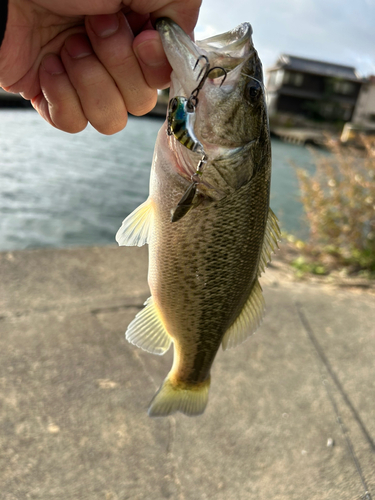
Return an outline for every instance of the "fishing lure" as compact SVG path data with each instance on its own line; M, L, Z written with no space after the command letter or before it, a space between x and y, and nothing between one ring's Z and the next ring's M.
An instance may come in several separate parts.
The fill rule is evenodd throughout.
M225 81L227 74L225 69L221 67L215 67L211 68L208 60L206 56L200 56L197 60L194 69L195 70L200 60L204 59L206 61L198 76L198 79L203 75L199 82L198 86L193 90L189 98L178 96L171 99L168 108L168 126L167 131L168 135L174 135L177 140L186 147L193 152L204 152L203 146L196 137L194 132L195 112L198 102L198 95L209 75L213 71L218 70L224 73L224 77L220 85L221 86Z
M195 112L195 107L192 103L190 98L178 96L170 100L168 111L168 127L167 129L168 135L174 135L179 142L193 152L204 153L203 145L200 142L196 137L194 132Z
M197 60L194 69L195 70L200 60L204 59L206 61L198 76L198 80L203 75L199 82L197 87L193 90L189 98L178 96L171 99L168 108L168 124L167 131L168 135L172 135L184 146L193 152L202 153L202 157L199 162L196 170L191 178L192 182L187 189L175 208L172 212L171 222L176 222L186 215L191 208L198 205L202 201L196 198L197 185L199 184L202 173L202 169L208 158L201 143L197 138L194 132L195 114L196 108L198 104L198 95L210 73L218 70L224 73L224 76L220 86L224 83L227 75L226 70L221 67L215 67L211 68L207 57L202 55Z

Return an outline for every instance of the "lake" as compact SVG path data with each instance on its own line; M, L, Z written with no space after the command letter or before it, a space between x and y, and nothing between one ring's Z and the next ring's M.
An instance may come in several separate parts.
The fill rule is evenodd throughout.
M0 250L11 250L41 247L59 247L115 244L114 237L124 218L147 198L151 162L157 133L163 120L149 117L136 118L131 116L125 130L113 136L103 136L90 126L80 134L71 135L52 128L34 110L0 110ZM312 171L314 167L311 153L304 147L273 140L273 171L271 195L271 206L281 221L282 229L303 238L308 235L299 198L298 184L292 163Z

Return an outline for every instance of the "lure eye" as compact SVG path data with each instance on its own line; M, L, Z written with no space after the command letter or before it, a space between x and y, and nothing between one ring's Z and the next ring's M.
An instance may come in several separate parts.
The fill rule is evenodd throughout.
M247 97L251 100L253 100L257 98L261 93L261 87L259 83L257 82L250 82L249 84L248 82L246 89Z
M178 106L178 102L176 98L173 98L170 102L169 106L169 110L172 112L175 112L176 111Z

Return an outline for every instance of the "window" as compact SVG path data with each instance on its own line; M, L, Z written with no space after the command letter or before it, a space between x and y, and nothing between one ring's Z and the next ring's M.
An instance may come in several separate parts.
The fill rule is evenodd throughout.
M302 73L294 73L293 76L293 80L292 78L293 85L297 86L301 86L304 78Z
M355 85L351 82L337 80L337 81L334 82L333 87L334 92L337 93L347 95L353 94L355 89Z
M302 73L292 72L287 71L285 74L283 81L284 84L295 86L301 86L303 82L304 77Z

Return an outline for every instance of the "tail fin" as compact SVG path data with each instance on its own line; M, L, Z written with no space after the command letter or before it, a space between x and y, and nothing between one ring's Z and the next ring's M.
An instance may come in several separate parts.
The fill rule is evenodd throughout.
M154 417L158 417L167 416L179 411L189 416L196 416L202 414L207 406L210 381L210 376L203 382L197 385L177 385L173 384L168 376L152 400L148 412L149 416Z

